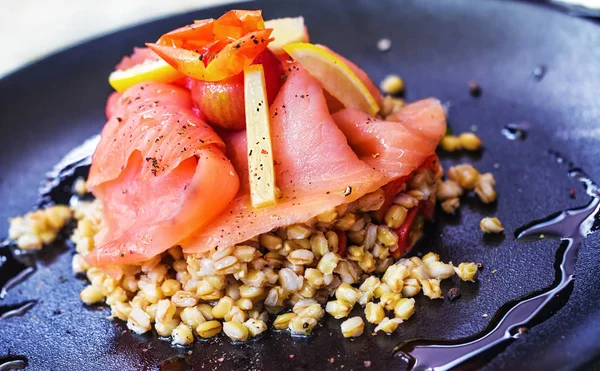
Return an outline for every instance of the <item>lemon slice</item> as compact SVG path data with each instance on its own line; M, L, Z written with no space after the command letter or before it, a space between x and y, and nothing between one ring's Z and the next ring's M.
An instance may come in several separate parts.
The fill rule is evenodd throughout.
M272 205L276 203L276 195L274 162L270 128L269 111L263 67L260 63L244 67L244 89L248 159L248 165L251 201L253 207L258 208Z
M297 17L293 18L290 17L286 18L281 18L265 21L265 29L273 29L271 36L274 40L269 43L268 48L272 51L277 54L284 52L283 46L291 43L304 42L308 42L308 34L305 27L303 17Z
M374 115L379 111L379 107L375 99L355 73L339 58L328 51L315 45L308 43L292 43L282 47L289 55L297 61L314 77L321 82L326 91L336 98L347 108L353 108Z
M149 81L170 83L184 76L163 60L147 60L142 63L125 70L117 70L112 72L109 77L109 83L116 91L121 92L138 83Z

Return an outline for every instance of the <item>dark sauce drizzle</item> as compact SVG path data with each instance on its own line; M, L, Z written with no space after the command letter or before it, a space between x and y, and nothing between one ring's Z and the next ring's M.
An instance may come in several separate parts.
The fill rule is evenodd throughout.
M573 276L579 248L586 237L600 229L600 188L580 169L574 168L569 171L569 176L583 184L587 194L593 198L586 206L558 212L543 219L532 222L518 229L514 234L519 241L538 240L544 238L559 238L562 242L557 252L555 285L549 290L533 293L522 299L504 304L493 318L488 328L481 333L469 338L449 341L443 340L418 339L404 342L393 355L406 361L410 370L450 370L469 361L474 366L485 364L485 358L489 359L521 336L527 329L539 323L551 315L551 310L555 311L565 304L573 289ZM556 153L551 151L559 163L568 163L565 159Z
M0 301L5 298L9 290L30 276L36 269L33 254L21 253L10 244L10 243L6 242L0 245ZM0 321L14 316L23 314L35 305L36 301L32 300L17 304L7 305L0 304Z
M100 138L96 135L71 151L47 174L45 181L41 184L39 192L40 196L37 207L42 208L57 203L67 204L78 200L73 198L72 184L77 176L86 176L91 162L91 157ZM15 304L7 305L2 305L2 301L8 294L10 290L33 274L36 270L36 256L35 252L20 251L12 242L7 240L0 244L0 322L11 317L23 315L36 304L38 300L29 300ZM9 351L8 355L0 357L0 371L22 369L26 368L28 364L26 356L12 356Z
M73 202L73 195L72 186L73 182L77 176L87 177L88 170L91 163L91 157L100 139L100 135L95 135L87 140L82 144L71 151L49 172L46 175L46 179L41 185L39 191L40 196L38 204L38 208L44 207L55 203L68 204Z
M20 253L10 242L5 242L0 245L0 300L5 298L9 290L27 278L36 270L35 266L34 255L27 253ZM0 315L2 312L0 309Z
M96 147L99 140L98 135L87 140L81 145L69 152L51 171L46 174L46 180L40 185L38 208L42 208L57 203L68 203L73 202L72 183L77 176L83 176L87 174L91 160L91 156ZM36 259L35 252L31 252L19 250L12 242L7 240L0 244L0 300L5 298L9 290L33 274L36 269ZM0 316L4 311L0 305Z

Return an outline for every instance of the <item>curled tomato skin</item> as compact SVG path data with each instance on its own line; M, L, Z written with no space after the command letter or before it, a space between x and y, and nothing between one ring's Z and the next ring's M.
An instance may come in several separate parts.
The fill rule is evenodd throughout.
M169 32L160 37L156 44L163 46L180 47L185 47L188 40L193 40L197 42L203 41L207 43L213 41L214 37L213 35L214 19L208 19L196 22L193 24L184 26Z
M265 50L270 40L271 29L263 30L252 32L232 42L226 44L223 49L217 52L201 54L199 46L196 50L190 50L178 47L161 45L157 43L151 43L145 44L174 68L183 74L198 80L207 81L219 81L236 75L242 72L245 67L251 64L253 60Z
M216 40L225 40L232 41L239 38L248 33L265 29L261 10L250 11L244 10L231 10L218 19L208 19L196 21L192 24L184 26L164 34L156 43L163 46L180 47L187 49L191 49Z
M242 35L256 30L260 30L265 28L261 10L256 10L252 11L246 10L231 10L223 15L218 19L217 23L225 25L231 27L236 27L240 28Z
M179 72L194 79L211 82L224 80L238 74L265 50L271 39L269 39L272 29L265 29L261 11L231 10L218 19L211 19L201 20L162 35L157 42L145 44L156 54Z

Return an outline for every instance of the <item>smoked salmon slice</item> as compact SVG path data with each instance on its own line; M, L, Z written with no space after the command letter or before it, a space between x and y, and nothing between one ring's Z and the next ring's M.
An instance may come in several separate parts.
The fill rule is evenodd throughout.
M191 97L188 91L171 85L159 83L143 83L128 89L113 106L110 119L103 130L100 143L93 157L88 184L94 195L102 201L105 219L102 231L95 238L96 247L85 259L94 266L141 262L161 253L198 228L207 223L223 211L236 194L239 187L239 180L231 162L223 155L224 144L220 137L192 111Z
M131 154L138 149L145 161L141 171L143 178L156 176L175 167L182 161L194 155L197 150L214 143L219 149L224 150L225 145L215 131L192 111L193 104L189 91L169 84L159 83L141 83L127 90L115 103L114 99L110 111L111 116L102 131L101 140L94 154L87 186L93 189L104 182L117 178L127 163Z
M382 96L377 86L373 82L364 70L363 70L354 63L343 56L335 52L326 46L318 44L316 45L332 54L347 65L347 66L358 78L365 86L374 99L377 104L381 105ZM344 108L342 103L325 90L325 96L330 113L336 112ZM289 73L294 69L290 67L289 59L284 59L282 62L285 71ZM286 58L290 58L289 57L286 53Z
M241 178L242 187L228 209L211 223L180 243L186 253L196 253L206 251L219 245L228 246L237 244L278 227L304 222L309 219L340 204L351 202L381 187L385 182L383 175L359 159L349 146L345 136L336 125L328 111L321 84L304 70L299 68L290 74L270 108L272 138L277 184L283 194L276 205L259 209L252 209L247 184L247 153L244 132L232 134L228 138L228 154Z
M134 47L133 52L131 56L124 56L120 62L116 65L115 70L126 70L135 66L143 63L148 60L153 61L159 61L160 57L154 52L151 49L142 47Z
M363 112L352 109L344 109L333 114L333 118L340 129L348 139L349 144L362 160L382 173L390 181L410 174L420 166L426 158L433 154L440 140L446 132L446 118L444 110L441 104L437 99L429 98L409 104L386 121L374 118Z

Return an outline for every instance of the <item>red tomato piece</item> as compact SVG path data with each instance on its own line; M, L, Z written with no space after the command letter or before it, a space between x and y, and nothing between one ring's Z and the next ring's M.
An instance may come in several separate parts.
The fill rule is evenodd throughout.
M421 201L419 206L421 207L422 215L427 219L431 220L433 217L435 210L435 205L432 201L428 200L425 200Z
M184 42L189 40L209 42L214 41L213 28L215 19L207 19L205 20L199 21L193 24L184 26L169 32L160 37L156 44L164 46L179 47L183 47Z
M219 18L216 23L228 26L232 26L240 28L242 35L251 32L258 30L264 29L264 23L261 10L247 11L249 10L231 10Z
M202 81L220 81L238 74L258 56L267 47L272 30L265 30L261 11L231 10L218 19L208 19L199 21L164 34L156 43L148 43L147 46L173 67L185 75Z
M404 189L406 185L406 181L408 177L401 177L383 186L382 188L384 192L384 201L380 209L374 212L376 218L379 222L383 222L385 215L391 206L396 195Z
M425 168L429 168L435 171L438 169L439 165L439 159L438 155L434 153L435 154L433 154L427 158L425 160L421 166L421 167Z
M229 130L237 131L245 129L245 117L244 84L243 73L242 73L224 80L214 82L193 80L190 88L194 102L207 119L210 124ZM262 64L264 68L268 100L269 104L273 102L282 84L283 69L276 56L270 50L266 49L253 61L253 64Z
M398 228L393 231L398 235L398 246L396 250L392 251L392 256L395 260L408 253L409 246L408 245L410 232L417 215L420 211L420 207L418 206L410 209L407 214L405 222Z
M173 67L183 74L198 80L209 81L219 81L238 74L242 72L244 67L251 64L253 60L265 50L269 42L269 37L272 31L273 30L262 30L250 33L235 41L227 44L223 49L211 56L205 62L205 55L195 51L181 48L161 45L152 43L146 45Z
M343 258L346 254L347 248L347 237L345 232L340 230L335 230L336 233L338 237L338 252L337 250L338 255L342 256Z

